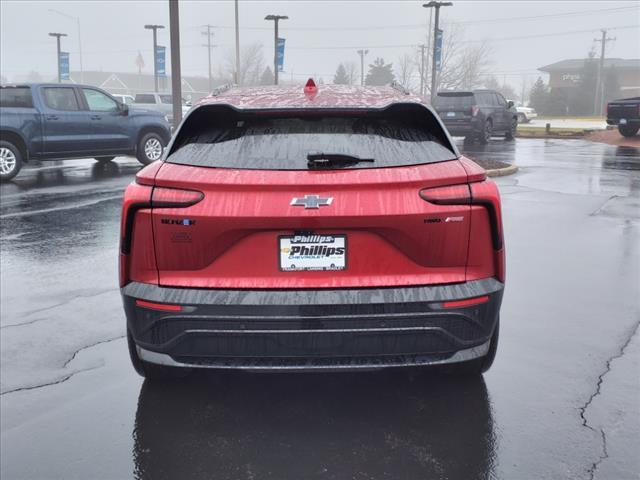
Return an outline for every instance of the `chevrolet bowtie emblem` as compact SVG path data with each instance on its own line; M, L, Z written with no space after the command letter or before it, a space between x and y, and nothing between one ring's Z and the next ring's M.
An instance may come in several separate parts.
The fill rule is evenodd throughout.
M302 206L306 209L319 209L320 206L330 206L333 200L333 197L323 198L317 195L305 195L304 198L298 198L294 197L289 205L294 206Z

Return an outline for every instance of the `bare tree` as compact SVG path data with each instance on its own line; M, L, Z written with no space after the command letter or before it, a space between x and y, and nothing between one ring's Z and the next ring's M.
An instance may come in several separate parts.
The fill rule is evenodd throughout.
M353 61L344 61L342 63L345 69L346 75L348 79L348 84L353 85L358 82L359 76L359 68L357 62Z
M241 52L240 71L238 77L239 85L247 86L260 85L261 76L264 71L264 61L263 48L261 44L255 43L242 47ZM229 50L225 53L225 61L220 75L227 78L229 82L233 81L235 68L235 51Z
M405 53L399 57L396 63L397 67L396 72L396 76L401 84L408 89L413 89L413 76L416 69L417 66L415 60L411 55Z

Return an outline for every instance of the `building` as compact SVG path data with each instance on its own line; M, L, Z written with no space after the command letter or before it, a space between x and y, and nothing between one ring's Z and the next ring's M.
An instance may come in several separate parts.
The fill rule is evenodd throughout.
M578 88L581 84L584 75L585 63L589 61L588 59L570 59L561 61L545 66L541 67L537 70L550 74L549 83L550 88ZM622 96L629 97L640 96L640 59L623 59L611 58L604 61L604 67L605 73L615 71L617 75L617 80ZM592 61L599 63L599 59L593 59Z

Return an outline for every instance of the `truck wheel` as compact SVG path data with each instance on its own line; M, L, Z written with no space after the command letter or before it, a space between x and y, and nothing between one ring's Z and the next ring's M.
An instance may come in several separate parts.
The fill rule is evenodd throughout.
M618 127L619 133L625 137L631 137L635 136L638 132L640 128L640 126L635 125L619 125Z
M490 140L493 133L492 122L490 119L485 121L483 131L479 133L479 143L484 145L488 144Z
M521 124L528 123L527 117L522 113L518 113L517 118L518 123Z
M102 164L109 162L110 162L117 157L114 156L107 156L103 157L95 157L95 160Z
M4 140L0 140L0 181L6 181L16 177L22 166L22 156L20 150L13 144Z
M169 380L182 378L188 375L191 370L187 368L181 368L152 364L144 361L139 358L134 341L130 332L128 330L127 335L127 342L131 363L138 374L143 377L150 380Z
M147 165L161 158L165 145L161 136L155 133L147 133L139 141L137 149L137 160L144 165Z

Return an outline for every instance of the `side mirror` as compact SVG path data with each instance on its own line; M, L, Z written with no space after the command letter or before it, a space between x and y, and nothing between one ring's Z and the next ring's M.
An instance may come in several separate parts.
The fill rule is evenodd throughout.
M129 114L129 109L128 105L124 104L120 104L120 109L123 115L126 116Z
M509 108L513 108L514 106L514 102L512 101L508 101L507 103L507 107Z

